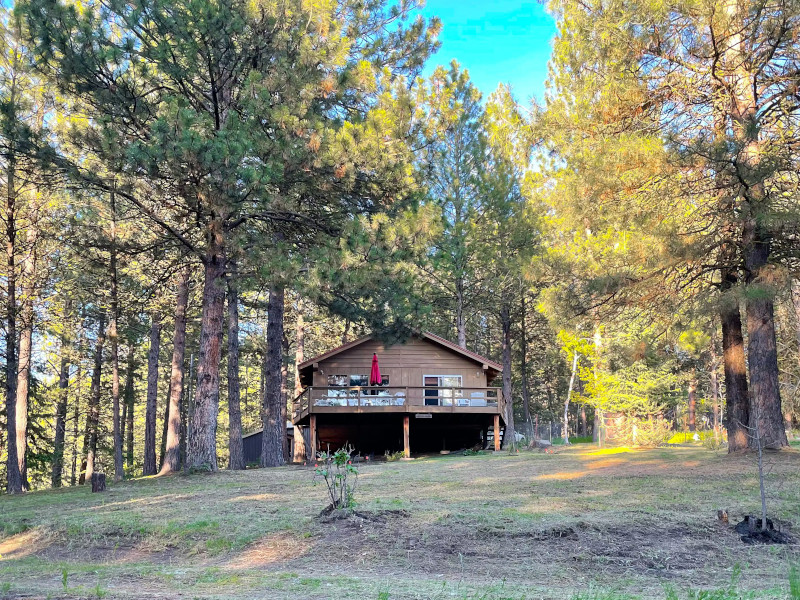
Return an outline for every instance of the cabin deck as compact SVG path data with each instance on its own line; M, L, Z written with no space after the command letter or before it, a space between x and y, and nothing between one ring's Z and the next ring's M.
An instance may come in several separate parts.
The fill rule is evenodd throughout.
M503 415L502 388L490 387L475 388L463 387L459 388L426 386L332 387L307 387L294 401L293 424L304 424L311 414L378 414L383 413L478 414Z
M491 387L441 387L427 386L327 387L313 386L307 388L296 398L293 409L293 423L301 429L308 427L310 448L339 447L353 443L359 451L371 452L398 449L410 456L412 439L416 450L428 451L473 446L481 442L485 445L491 435L495 446L498 450L504 406L501 388Z

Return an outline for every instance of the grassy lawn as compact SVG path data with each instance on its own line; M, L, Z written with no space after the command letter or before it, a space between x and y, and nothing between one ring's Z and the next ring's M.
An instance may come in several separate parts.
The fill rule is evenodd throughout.
M697 597L696 590L716 590L713 599L748 597L789 598L790 567L800 563L799 546L748 546L716 518L717 508L728 508L732 521L760 508L754 458L730 457L700 448L675 448L635 451L599 451L592 445L579 445L548 454L536 452L437 457L362 466L356 494L359 516L327 522L317 517L325 504L323 487L313 485L310 468L294 467L231 473L139 479L112 486L102 495L86 489L62 489L0 499L0 597L67 598L330 598L419 599L667 598L672 588L677 598ZM800 453L786 452L768 457L771 469L767 482L771 515L787 524L800 522Z

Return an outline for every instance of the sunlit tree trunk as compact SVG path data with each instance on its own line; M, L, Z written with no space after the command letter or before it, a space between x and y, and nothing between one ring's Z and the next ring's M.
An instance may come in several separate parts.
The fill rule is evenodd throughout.
M100 410L101 386L101 381L103 358L103 353L106 337L106 327L105 314L101 314L98 323L98 329L94 357L94 361L87 414L83 453L84 459L79 480L81 485L90 479L95 470L95 463L98 443Z
M722 328L723 363L726 398L725 422L728 434L728 444L729 452L735 452L746 449L748 445L749 401L743 336L741 319L738 303L734 301L724 305L720 309L720 316Z
M225 269L226 265L223 224L220 219L216 218L208 225L207 248L204 260L204 280L199 357L197 368L197 382L194 397L187 452L187 463L189 468L214 471L218 470L216 451L216 436L220 386L220 365L222 356L225 304Z
M190 269L186 266L181 273L176 299L173 352L172 358L169 403L169 418L164 458L161 470L161 475L180 470L181 423L181 400L183 396L184 376L184 366L186 343L186 317L188 305Z
M687 401L688 425L689 431L694 432L696 431L696 412L697 400L696 396L697 388L697 380L693 377L688 384Z
M763 212L767 202L767 194L761 161L763 150L759 134L759 89L757 83L761 73L750 73L749 51L746 40L741 32L748 17L746 8L736 0L726 0L721 8L729 21L729 37L725 40L727 45L722 57L729 78L730 108L734 136L739 148L736 164L736 176L739 183L736 195L740 200L739 213L743 222L741 241L744 266L744 279L748 289L746 308L748 343L747 349L751 403L749 428L757 428L764 447L777 448L788 446L781 405L774 312L774 294L770 280L769 265L772 240Z
M16 199L15 164L13 157L13 150L11 148L6 173L6 263L7 267L6 280L7 289L6 294L6 364L5 377L6 381L7 487L8 493L20 493L24 490L17 450L17 393L18 371L16 278ZM11 104L13 105L13 86Z
M36 250L38 231L36 224L29 224L26 235L26 252L21 264L21 293L20 330L17 385L16 433L17 457L24 490L29 490L27 467L27 442L30 380L33 349L34 309L34 299L36 286Z
M153 475L157 473L156 452L156 432L159 355L160 351L160 341L162 325L160 315L154 312L151 316L150 345L148 356L147 387L145 413L144 458L143 475Z
M296 398L303 392L303 388L300 378L299 366L304 360L305 331L304 316L304 303L303 298L298 296L297 307L295 346L294 375L295 380L294 384L294 398ZM306 456L305 440L303 434L303 428L300 426L295 426L293 440L293 458L294 462L303 462Z

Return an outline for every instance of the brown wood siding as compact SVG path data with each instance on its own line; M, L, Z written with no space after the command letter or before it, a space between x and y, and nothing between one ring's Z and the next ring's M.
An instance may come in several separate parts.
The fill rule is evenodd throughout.
M487 374L479 364L444 348L423 339L412 338L406 343L386 347L378 340L369 340L351 349L346 350L330 358L320 361L318 370L313 373L313 386L328 386L327 375L370 375L373 352L377 354L382 375L389 376L389 386L422 386L424 375L461 375L463 387L487 387Z

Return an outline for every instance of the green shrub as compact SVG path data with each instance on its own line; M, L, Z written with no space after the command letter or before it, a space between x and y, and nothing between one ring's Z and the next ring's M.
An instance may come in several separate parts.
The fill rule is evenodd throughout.
M358 470L352 463L353 447L347 446L332 453L328 452L320 452L317 457L318 462L315 471L314 482L317 483L321 479L325 483L332 509L344 509L352 507L354 494L358 476Z
M390 462L398 461L404 457L404 451L399 451L391 453L387 450L384 455L386 460Z

